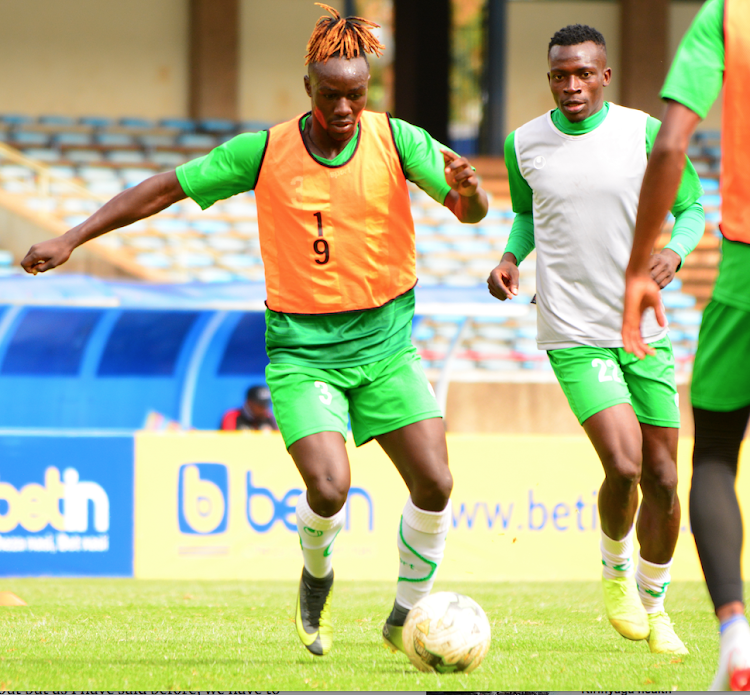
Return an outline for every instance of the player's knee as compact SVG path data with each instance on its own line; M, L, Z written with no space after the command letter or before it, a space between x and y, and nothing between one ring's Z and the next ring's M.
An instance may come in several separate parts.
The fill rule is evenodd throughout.
M310 506L316 514L326 517L334 515L343 507L346 502L349 489L349 480L337 479L331 475L327 477L316 479L308 489L308 497L310 501Z
M453 487L453 478L447 466L437 471L433 471L430 475L421 477L412 488L411 495L416 506L422 509L433 511L442 511L448 503Z
M665 506L671 508L674 504L677 494L677 485L678 481L676 464L671 459L664 461L662 465L658 467L654 470L644 474L641 484L644 497L648 496Z
M640 456L631 456L620 454L612 454L608 461L604 461L605 468L607 476L611 483L621 488L630 489L637 487L641 479L642 462Z

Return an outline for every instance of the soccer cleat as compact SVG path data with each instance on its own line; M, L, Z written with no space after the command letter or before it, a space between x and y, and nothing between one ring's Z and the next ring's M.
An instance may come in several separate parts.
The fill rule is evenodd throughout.
M729 689L732 691L750 691L750 669L746 668L741 669L736 669L731 675Z
M666 653L678 655L686 655L690 653L682 641L676 634L672 623L669 617L665 611L661 611L652 614L648 614L648 621L650 628L650 632L648 638L649 648L652 653Z
M722 623L720 640L719 661L717 672L713 682L708 689L712 691L746 690L750 689L750 628L744 616L737 615Z
M385 646L394 654L400 651L400 652L405 653L402 636L403 626L392 625L386 621L383 626L382 633Z
M385 646L393 653L401 652L405 653L402 636L404 624L408 615L408 610L394 601L394 606L391 613L383 625L382 634Z
M623 637L633 640L640 640L648 638L650 630L648 617L640 599L634 577L624 577L611 579L602 578L605 608L609 622Z
M730 691L750 691L750 667L746 666L741 666L735 667L733 663L740 660L737 655L738 651L730 655L728 662L723 667L720 662L720 667L713 682L707 690L712 691L725 692Z
M327 654L331 649L333 638L333 630L330 615L330 604L332 595L333 571L327 576L321 579L314 577L303 567L299 588L295 619L297 632L303 644L312 654L320 656Z

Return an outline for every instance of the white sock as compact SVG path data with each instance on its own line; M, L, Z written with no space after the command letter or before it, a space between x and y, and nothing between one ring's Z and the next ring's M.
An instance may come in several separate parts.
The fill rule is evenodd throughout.
M728 691L732 673L737 669L745 669L750 668L750 627L745 616L740 614L733 616L720 625L720 644L719 665L716 677L709 689L713 691Z
M640 555L636 574L636 580L642 604L649 615L663 610L666 592L671 580L670 568L673 561L663 565L654 564L644 560Z
M452 517L450 502L441 513L418 509L409 497L403 510L397 539L400 561L400 569L395 602L407 609L411 609L417 601L430 593L438 567L443 557L446 540Z
M603 575L604 579L612 579L633 576L633 543L634 527L631 528L627 535L621 541L614 540L605 535L603 531L601 533L601 541L600 545L602 557Z
M307 500L307 496L304 491L298 498L296 509L296 522L302 548L305 569L316 578L324 578L332 571L331 552L331 547L335 538L344 525L346 516L345 507L331 517L323 517L317 514L311 509Z

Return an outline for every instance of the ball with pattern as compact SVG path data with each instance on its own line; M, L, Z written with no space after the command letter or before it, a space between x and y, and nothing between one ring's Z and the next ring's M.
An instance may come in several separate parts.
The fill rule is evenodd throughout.
M470 672L477 668L489 650L491 636L489 622L482 608L472 598L452 592L437 592L422 599L411 609L407 617L402 634L405 650L412 664L421 671L445 673L456 672Z

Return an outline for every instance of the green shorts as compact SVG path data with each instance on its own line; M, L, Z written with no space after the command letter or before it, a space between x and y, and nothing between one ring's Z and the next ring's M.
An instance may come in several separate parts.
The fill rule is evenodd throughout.
M585 346L553 350L548 352L552 367L574 413L581 424L593 415L609 407L624 403L631 404L639 422L650 425L675 428L680 427L680 419L671 342L667 336L651 344L656 350L656 355L641 360L621 348L605 348Z
M713 300L704 309L693 371L691 390L691 401L694 406L703 409L724 412L735 410L750 405L750 312Z
M325 431L337 431L346 439L349 418L355 443L359 447L377 436L425 419L442 417L432 389L420 364L421 360L414 347L410 346L383 360L360 366L337 369L319 369L314 367L281 363L269 364L266 368L266 378L271 394L276 420L287 448L303 437Z

